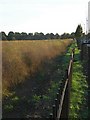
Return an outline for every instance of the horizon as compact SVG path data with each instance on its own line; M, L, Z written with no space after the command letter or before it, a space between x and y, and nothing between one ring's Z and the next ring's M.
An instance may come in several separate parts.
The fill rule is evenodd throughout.
M35 33L30 32L28 33L24 31L25 32L21 31L23 32L14 31L16 32L12 31L9 31L7 34L5 31L0 31L1 34L1 32L5 32L5 33L7 36L9 32L18 33L22 34L20 33L26 33L28 35L30 33L32 33L34 35L36 33L43 33L44 35L48 34L52 34L50 33L37 32L33 32ZM51 33L55 35L57 34L62 35L65 33L68 34L74 33L76 32L72 32L70 33L65 32L61 34L57 33Z

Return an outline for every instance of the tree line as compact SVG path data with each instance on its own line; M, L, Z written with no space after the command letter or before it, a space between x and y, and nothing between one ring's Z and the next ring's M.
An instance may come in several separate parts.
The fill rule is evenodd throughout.
M7 41L16 40L37 40L50 39L63 39L74 38L75 37L75 33L73 31L71 34L67 33L62 33L64 34L60 35L57 33L56 34L50 33L45 34L41 32L40 33L36 32L34 33L30 33L22 32L22 33L10 31L7 36L6 33L2 31L1 33L2 37L2 40L9 40Z
M50 33L45 34L41 32L39 34L38 32L32 33L20 32L22 33L10 31L7 36L6 33L2 31L1 33L2 37L2 40L9 40L7 41L16 40L38 40L53 39L67 39L72 38L72 39L76 38L77 42L77 44L80 44L80 39L86 40L84 39L87 39L85 38L90 39L90 34L89 32L86 36L85 33L84 34L83 29L81 25L82 24L79 24L76 29L76 31L71 33L72 34L66 33L64 33L60 35L57 33L56 34Z

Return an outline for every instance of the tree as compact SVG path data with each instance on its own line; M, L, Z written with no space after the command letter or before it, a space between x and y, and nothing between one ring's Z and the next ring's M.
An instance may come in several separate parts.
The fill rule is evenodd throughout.
M43 33L41 31L39 34L41 40L45 39L45 37Z
M48 32L45 36L45 39L50 39L50 34Z
M54 39L55 37L53 33L50 33L50 39Z
M33 38L36 40L40 40L45 39L45 37L43 33L41 31L40 33L36 32L35 31Z
M80 40L83 35L83 30L81 24L79 24L76 29L75 35L77 42L78 48L80 48Z
M76 29L75 36L77 39L82 37L83 33L83 30L81 25L82 24L78 25Z
M16 40L20 40L21 38L21 34L19 32L15 32L15 34L14 35Z
M64 33L61 35L61 39L67 39L71 37L69 33Z
M15 40L15 36L14 32L10 31L8 34L8 35L7 39L10 40Z
M27 33L26 32L22 32L21 35L21 40L26 40L27 38Z
M40 38L39 33L37 32L34 33L34 38L35 40L39 40Z
M60 37L58 33L55 34L55 39L59 39Z
M75 33L73 31L70 36L72 36L70 37L74 39L75 37Z
M6 33L2 31L1 33L2 37L2 40L7 40L7 36Z
M28 35L27 39L29 40L33 40L33 33L28 33Z

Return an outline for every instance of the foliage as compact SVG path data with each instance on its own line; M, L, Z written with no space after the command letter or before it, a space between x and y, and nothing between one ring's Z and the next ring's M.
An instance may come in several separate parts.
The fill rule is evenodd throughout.
M41 97L41 95L37 95L35 94L33 95L31 100L34 108L37 109L40 107Z
M45 34L41 32L40 33L36 32L34 34L32 33L28 33L28 34L25 32L20 32L22 33L10 31L7 36L5 32L1 32L2 36L2 40L9 40L7 41L16 40L41 40L54 39L65 39L74 38L75 37L74 32L70 34L69 33L65 33L61 35L60 36L57 32L56 34L50 33Z
M70 108L70 118L73 119L81 119L79 120L86 119L87 117L87 102L86 104L87 100L86 101L87 93L87 84L85 75L83 75L83 69L82 65L80 61L79 54L80 56L80 52L76 47L75 52L75 56L74 60L73 73L72 86L71 93Z
M74 33L68 34L70 33L64 33L61 35L61 39L74 38L75 36L75 34Z
M82 37L83 33L83 30L81 25L82 24L78 25L76 29L75 36L77 39L81 37Z
M2 40L7 40L7 36L5 32L1 32L2 38Z
M80 48L80 40L83 35L83 30L81 24L77 26L76 30L75 35L77 42L78 48Z
M14 32L10 31L8 34L7 39L10 40L15 40Z

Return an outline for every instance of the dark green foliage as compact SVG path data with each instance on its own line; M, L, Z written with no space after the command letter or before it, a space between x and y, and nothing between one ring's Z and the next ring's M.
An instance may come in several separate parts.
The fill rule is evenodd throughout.
M21 38L21 34L19 32L15 32L15 36L14 34L16 40L20 40Z
M27 39L27 33L26 32L22 32L21 35L21 39L23 40Z
M41 40L54 39L67 39L71 38L74 39L75 37L75 35L73 31L71 34L67 33L65 33L61 35L60 36L57 32L56 34L50 33L45 34L41 32L40 33L36 32L33 34L34 33L29 33L27 34L26 32L18 33L20 32L15 32L15 33L12 31L10 31L7 36L5 33L6 32L1 32L2 36L2 40Z
M6 36L5 32L1 32L2 40L7 40L7 34Z
M82 24L78 25L76 29L75 36L77 39L81 37L82 37L83 33L83 30L81 25Z
M7 39L10 40L15 40L15 36L14 32L10 31L8 34Z
M83 30L81 24L77 26L75 34L75 37L77 41L78 48L80 48L80 42L81 38L83 35Z
M63 39L74 38L74 33L68 34L70 33L64 33L61 35L61 39Z
M56 32L55 39L59 39L60 37L61 36L57 33Z

